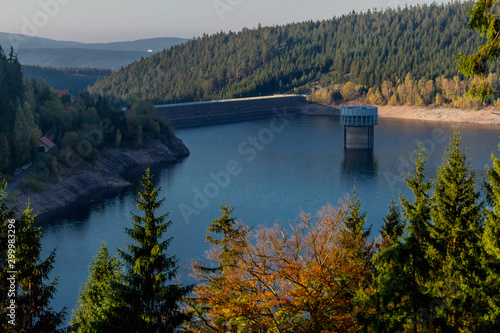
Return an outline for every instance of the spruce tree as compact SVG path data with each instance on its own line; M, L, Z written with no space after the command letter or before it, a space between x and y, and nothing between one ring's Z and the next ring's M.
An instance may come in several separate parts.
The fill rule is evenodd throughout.
M346 211L340 229L340 244L347 254L349 265L355 269L347 274L338 279L340 284L343 285L342 289L342 293L345 298L351 302L353 316L358 316L363 315L355 305L363 302L364 294L368 293L372 282L372 260L374 252L374 243L368 240L371 231L371 227L365 229L366 221L366 212L362 210L361 203L356 194L355 188L353 189L352 196L347 196L345 201L346 207Z
M416 169L414 174L404 179L414 196L413 204L400 193L400 200L402 204L402 212L392 199L381 231L382 241L379 246L380 251L374 256L374 274L373 293L364 298L364 306L376 310L371 315L363 319L363 327L369 327L372 331L383 332L419 331L429 324L425 311L433 303L427 287L429 276L430 265L428 256L431 225L429 195L431 184L425 181L424 168L427 158L423 157L424 152L420 146L415 163Z
M361 203L356 194L356 190L354 188L351 196L346 196L347 213L345 216L342 231L344 238L349 242L343 245L352 249L356 249L356 257L352 260L361 260L365 262L367 266L369 266L373 252L373 248L372 244L368 244L368 237L371 231L371 227L365 229L366 221L366 213L362 209Z
M220 206L220 208L223 214L221 218L212 221L207 230L206 240L210 245L214 245L220 248L220 254L218 260L218 266L214 268L204 267L199 266L202 270L211 271L215 273L219 273L223 271L225 267L232 266L240 253L241 252L234 248L235 241L237 241L244 232L237 224L235 218L231 216L235 208L229 206L227 202L225 204Z
M486 273L485 289L483 295L488 304L487 310L483 317L485 330L492 331L500 331L500 161L492 154L493 169L488 170L488 175L489 183L487 184L490 207L485 208L486 217L482 242L485 253L482 263Z
M379 244L379 248L384 248L389 247L398 239L403 236L405 225L402 219L400 209L393 197L389 205L389 211L386 215L383 220L383 225L381 229L381 243Z
M431 306L433 300L428 289L429 274L431 269L430 246L430 236L432 228L430 213L430 203L429 192L432 187L431 183L425 181L424 166L428 158L424 157L424 151L420 145L415 163L416 171L413 175L405 178L406 183L413 193L415 199L412 204L400 194L400 198L403 208L403 214L407 228L407 236L403 237L403 241L393 249L397 252L394 256L402 274L399 278L399 282L394 281L391 283L399 283L403 293L399 297L395 305L401 312L398 324L406 325L411 323L413 332L419 331L423 325L428 325L428 318L423 311Z
M2 316L0 320L1 332L53 332L63 323L66 310L55 311L50 304L56 291L58 277L53 278L49 283L45 282L53 268L55 257L54 249L45 260L40 260L42 229L33 227L35 217L29 204L20 216L14 219L16 209L7 209L5 194L6 183L4 181L0 188L0 197L2 246L1 254L2 258L0 276L2 291ZM10 258L5 242L10 234L9 230L15 230L15 248L12 258ZM15 302L15 320L9 324L7 315L9 311L7 307L13 298ZM15 296L9 298L7 291L11 289L7 279L15 276ZM9 224L15 225L13 229L9 228ZM14 220L14 223L9 223L9 220ZM15 261L9 261L4 259L12 259Z
M486 207L486 216L484 232L482 239L485 250L492 259L496 260L500 260L500 160L492 154L492 158L493 168L488 170L487 174L489 179L488 194L488 198L492 207Z
M408 285L408 279L405 273L405 261L402 240L404 229L404 221L402 221L400 210L394 199L390 200L389 211L384 218L384 223L381 229L382 240L377 244L379 252L375 254L373 259L374 271L374 275L372 287L372 293L365 296L362 304L367 310L368 316L361 316L360 321L366 331L367 327L375 331L395 331L402 330L405 316L405 308L401 306L402 300L405 296Z
M17 267L19 273L18 277L18 281L20 289L19 296L19 300L22 305L19 320L19 328L23 327L25 332L43 332L52 331L62 324L66 314L66 307L59 311L55 311L50 304L57 290L57 286L59 277L54 277L48 284L46 281L53 268L55 260L55 249L51 251L48 257L44 260L40 262L42 231L40 227L33 227L35 220L32 209L28 205L18 220L16 231L17 235L17 251L16 255Z
M114 257L110 255L107 245L102 244L96 257L93 258L89 270L89 276L86 282L81 288L78 299L76 308L73 312L71 323L73 331L84 333L85 332L122 332L127 329L123 327L127 317L132 315L129 309L120 297L124 276L122 268L123 264L118 257Z
M443 308L444 313L441 314L450 328L472 331L477 331L479 315L486 305L480 302L481 285L484 277L480 261L482 251L480 242L482 235L482 203L479 199L480 195L475 186L475 172L470 170L466 150L460 148L461 143L460 134L457 128L450 141L450 145L446 148L442 164L439 168L435 182L431 215L434 222L434 229L432 235L437 263L435 269L433 286L436 296L447 300L447 306Z
M141 189L138 193L139 199L135 199L138 209L144 213L140 216L132 213L132 228L126 228L127 233L134 243L125 245L128 252L119 250L121 256L124 260L128 271L126 275L126 288L125 293L134 316L129 317L130 321L125 327L135 332L171 332L189 317L180 309L179 302L191 291L190 287L166 283L177 277L178 261L175 256L168 256L166 252L173 238L162 239L164 234L172 223L171 221L166 221L168 214L157 216L157 212L163 203L164 199L158 199L160 189L156 189L152 182L153 177L148 168L141 183Z
M11 276L6 272L10 270L8 265L15 262L8 260L15 260L15 253L9 255L8 251L9 229L8 227L9 221L15 218L17 212L17 208L8 208L7 203L6 195L7 181L0 177L0 240L0 288L1 310L0 326L4 332L4 330L8 329L8 325L7 320L10 320L7 316L9 311L7 307L10 301L10 297L8 296L10 284L10 280L6 280ZM10 238L16 235L11 232L12 236Z
M225 204L220 206L222 213L221 217L211 222L207 229L206 241L210 244L212 250L207 253L208 258L215 264L211 265L198 261L192 263L192 276L203 283L194 289L194 297L189 298L188 303L193 314L193 320L189 323L189 328L196 330L204 327L213 320L213 330L223 331L227 329L229 325L224 318L213 318L210 314L214 308L209 304L213 304L213 295L222 295L222 297L227 297L224 293L227 275L231 275L232 270L236 270L242 259L242 249L246 245L244 241L249 230L240 225L232 215L234 209L226 201Z

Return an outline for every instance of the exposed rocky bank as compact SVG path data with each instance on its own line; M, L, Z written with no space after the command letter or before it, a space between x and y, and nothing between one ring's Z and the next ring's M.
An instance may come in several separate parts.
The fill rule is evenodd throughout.
M492 107L488 107L477 110L469 110L441 107L428 107L406 106L378 106L378 111L379 118L392 118L440 122L455 123L485 124L488 125L500 125L500 112ZM340 116L340 107L345 106L362 104L363 103L354 103L335 105L324 105L312 103L303 106L302 113L306 115L325 115Z
M20 193L16 191L12 194L9 201L21 210L25 208L28 201L35 213L40 215L63 207L97 191L115 187L122 187L132 185L120 176L127 169L132 167L157 163L175 163L190 154L189 150L179 138L172 136L168 145L164 145L161 141L150 138L145 140L144 147L140 149L108 148L101 152L96 162L92 165L86 162L82 162L73 168L66 166L57 165L57 176L52 180L47 189L39 193Z

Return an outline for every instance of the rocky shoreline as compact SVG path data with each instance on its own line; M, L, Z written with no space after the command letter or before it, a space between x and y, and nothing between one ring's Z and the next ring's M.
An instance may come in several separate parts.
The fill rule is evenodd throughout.
M35 193L20 193L16 190L9 198L9 203L16 206L20 210L24 209L28 201L35 213L41 215L55 210L76 202L81 198L100 190L127 186L132 185L120 176L128 168L143 165L148 165L158 163L174 163L178 162L191 153L179 137L172 136L169 143L165 145L159 140L149 138L145 140L143 149L108 148L99 153L97 161L93 164L83 162L76 167L59 166L57 175L43 192Z
M452 123L463 123L489 125L500 125L500 112L492 107L488 107L477 110L467 110L442 107L432 107L402 106L378 106L379 118L393 118L411 120L415 120ZM301 114L308 115L340 116L340 108L345 105L338 105L332 106L312 103L302 107ZM352 103L345 106L358 104Z

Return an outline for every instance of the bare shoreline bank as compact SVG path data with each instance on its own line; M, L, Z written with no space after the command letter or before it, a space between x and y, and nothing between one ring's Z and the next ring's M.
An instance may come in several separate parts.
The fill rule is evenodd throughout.
M35 213L39 216L77 202L81 198L89 196L98 191L102 190L130 186L129 182L120 176L126 169L142 165L150 165L158 163L175 163L189 155L189 150L179 138L172 136L170 143L166 146L158 140L150 139L146 140L144 147L140 149L109 148L102 152L94 165L82 162L77 168L71 168L65 167L61 180L54 176L47 188L40 192L26 192L14 190L8 198L8 205L17 207L21 212L28 202Z
M500 112L491 107L475 110L468 110L449 108L444 107L430 108L411 106L378 106L380 118L390 118L438 122L459 123L480 124L489 125L500 125ZM302 113L306 115L340 115L340 109L343 105L330 106L318 104L309 104L303 107Z

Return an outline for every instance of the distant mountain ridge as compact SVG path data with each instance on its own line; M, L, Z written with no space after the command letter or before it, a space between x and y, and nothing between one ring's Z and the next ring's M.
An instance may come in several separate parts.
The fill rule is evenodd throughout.
M0 44L4 49L8 49L12 46L17 49L43 49L48 48L52 49L57 48L79 48L95 50L133 51L142 52L146 52L151 49L154 53L170 47L187 41L187 39L172 37L165 37L145 39L141 39L132 41L128 41L104 43L85 43L70 41L61 41L50 39L17 34L0 32Z
M22 65L34 65L58 67L99 68L104 68L116 70L144 57L187 41L187 39L171 37L144 39L129 41L105 43L84 43L69 41L59 41L50 39L17 34L6 33L0 32L0 45L7 52L13 46Z
M147 57L154 53L131 51L95 50L76 48L56 48L52 49L49 48L45 49L20 49L15 51L22 65L31 65L55 67L94 68L117 70L130 64L137 60Z

